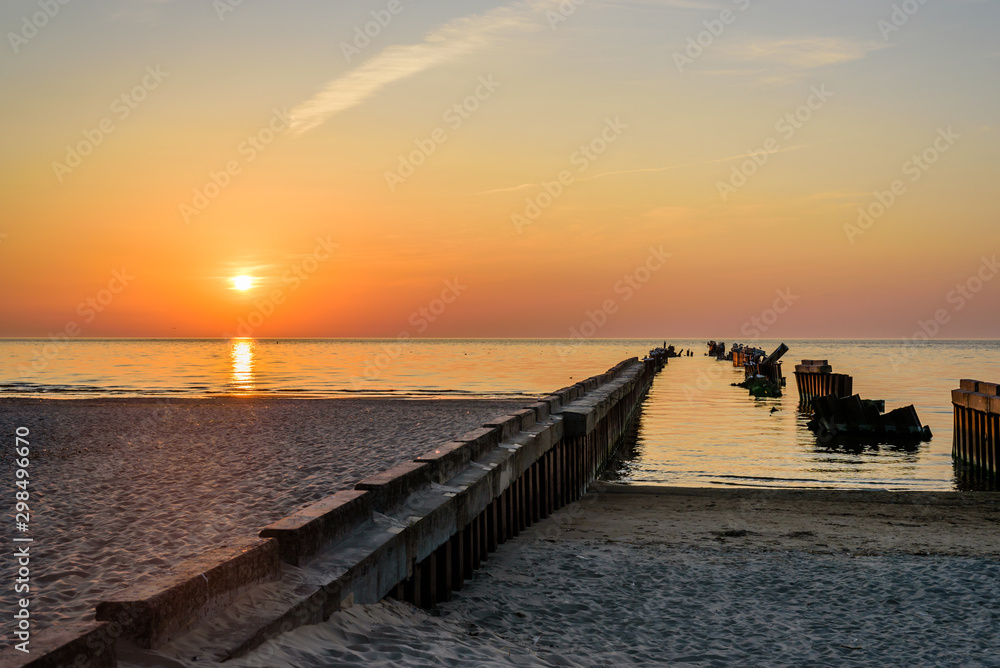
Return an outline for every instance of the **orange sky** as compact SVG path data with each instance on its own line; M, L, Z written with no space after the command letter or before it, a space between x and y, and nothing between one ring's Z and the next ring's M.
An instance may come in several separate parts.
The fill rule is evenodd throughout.
M37 2L6 2L0 12L7 39L0 79L5 95L0 162L0 336L49 336L75 324L76 336L225 336L248 330L253 336L567 336L588 321L599 337L746 336L754 329L769 337L908 337L937 317L942 337L996 337L1000 322L998 269L989 261L1000 249L994 176L998 154L997 3L927 3L911 16L893 17L892 2L795 2L610 0L573 5L551 1L471 2L243 3L227 11L168 0L101 0L65 5L33 32ZM252 290L233 290L237 274L255 278ZM772 314L779 291L795 297ZM859 207L875 215L858 226Z

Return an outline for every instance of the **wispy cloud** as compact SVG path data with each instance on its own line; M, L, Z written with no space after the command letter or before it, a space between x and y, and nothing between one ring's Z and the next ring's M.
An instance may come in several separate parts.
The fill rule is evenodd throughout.
M818 38L817 37L757 41L729 47L727 55L735 59L746 62L761 62L780 63L792 68L801 69L810 69L864 58L869 52L886 47L881 42L859 41L835 37Z
M520 30L524 31L541 29L548 26L540 17L541 12L558 4L555 0L522 0L515 3L500 7L483 14L459 18L426 35L422 43L389 47L354 70L330 82L317 94L293 108L290 114L292 132L299 135L318 126L334 115L363 102L391 83L416 74L486 46L503 33Z
M722 46L717 53L719 59L730 67L706 71L704 74L748 76L759 82L771 84L789 83L798 80L815 69L862 59L872 52L889 46L880 42L855 40L838 37L803 37L781 39L759 40Z
M600 4L613 6L640 7L671 9L717 10L728 6L718 2L698 0L602 0Z

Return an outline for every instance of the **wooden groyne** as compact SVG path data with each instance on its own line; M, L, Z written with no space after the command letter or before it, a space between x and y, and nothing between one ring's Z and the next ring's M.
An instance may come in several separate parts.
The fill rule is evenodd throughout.
M952 401L954 409L954 426L953 457L956 461L971 467L979 473L983 473L993 477L1000 471L1000 449L997 444L1000 437L1000 384L965 379L960 382L960 388L952 391Z
M786 380L782 372L782 366L780 360L789 349L783 342L769 355L765 350L737 343L732 346L729 356L732 360L734 367L743 368L744 372L744 381L735 385L748 389L753 396L760 397L779 397L783 394L781 388L785 386Z
M802 364L796 366L795 375L800 401L800 407L813 413L808 425L825 444L836 443L853 446L882 443L896 443L913 445L932 437L929 427L921 424L915 408L912 404L885 413L885 400L866 400L853 393L853 377L845 374L834 374L828 360L802 360Z
M733 367L742 368L756 360L765 358L767 354L765 350L739 344L734 344L731 353Z
M247 537L170 568L163 578L132 587L97 605L96 620L50 629L33 639L29 656L6 648L0 655L0 667L116 666L122 650L131 664L163 665L164 656L196 655L206 661L224 661L250 652L270 638L303 625L320 623L343 607L394 596L426 608L448 599L497 547L567 503L577 500L607 464L635 417L655 377L668 361L665 351L653 351L645 359L628 358L606 372L546 396L511 415L504 416L416 458L323 499Z
M723 360L727 359L726 346L725 342L717 342L713 340L708 342L708 351L706 354L719 360Z
M794 373L801 406L805 408L811 408L813 399L830 395L832 394L840 398L853 396L853 377L846 374L832 373L832 367L827 360L802 360L802 364L796 365Z

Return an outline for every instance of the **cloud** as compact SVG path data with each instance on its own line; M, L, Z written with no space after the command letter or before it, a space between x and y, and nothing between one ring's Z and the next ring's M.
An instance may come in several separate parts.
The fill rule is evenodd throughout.
M423 43L394 46L386 49L356 69L330 82L314 96L293 108L290 114L292 132L299 135L318 126L333 115L359 104L389 84L447 62L488 45L499 35L506 32L535 30L546 26L538 15L542 10L559 5L553 0L524 0L500 7L483 14L459 18L426 35Z
M798 69L810 69L864 58L870 52L886 46L876 42L863 42L834 37L820 38L813 37L760 41L729 47L727 56L745 62L779 63L788 67Z
M729 66L705 71L707 75L734 75L752 78L759 83L772 84L781 84L794 82L816 69L862 59L873 51L888 47L882 42L860 41L837 37L804 37L754 41L722 46L717 53L718 59Z
M727 6L717 2L698 0L604 0L601 4L613 6L641 7L675 9L718 10Z
M477 195L481 195L492 194L500 192L509 192L538 187L541 184L535 183L525 183L517 186L509 187L497 188L475 193L472 194Z

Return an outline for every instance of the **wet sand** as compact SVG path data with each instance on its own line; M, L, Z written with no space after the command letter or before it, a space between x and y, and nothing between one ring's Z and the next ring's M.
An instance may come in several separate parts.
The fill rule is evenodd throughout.
M228 666L462 666L511 665L556 666L669 665L697 666L898 665L998 665L996 651L1000 638L1000 494L640 488L595 483L590 494L502 546L451 601L432 614L397 601L351 607L324 624L295 630Z
M428 450L526 402L481 400L261 399L141 399L63 400L0 399L0 434L12 441L16 427L29 427L31 434L31 523L33 579L33 615L38 631L60 622L92 618L95 603L117 589L240 536L254 536L261 528L301 507ZM0 449L0 476L12 482L12 448ZM0 495L3 508L13 508L13 484L3 484ZM0 604L0 614L7 618L12 600L5 596Z

